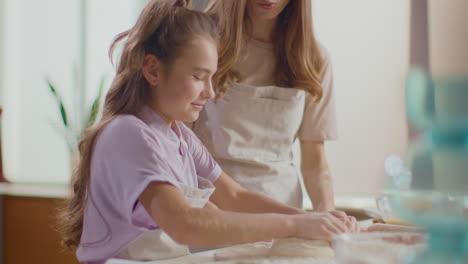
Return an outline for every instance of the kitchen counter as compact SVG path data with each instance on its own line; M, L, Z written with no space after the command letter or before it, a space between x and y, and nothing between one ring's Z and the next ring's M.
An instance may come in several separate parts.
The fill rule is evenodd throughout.
M0 195L15 196L29 197L46 198L59 199L68 197L69 191L69 184L49 184L27 183L0 183Z
M59 199L68 197L70 185L66 184L53 184L31 183L0 183L0 195L17 196L29 197L46 198Z
M163 260L147 262L143 261L134 261L119 259L112 259L108 260L105 264L137 264L141 263L142 264L180 264L203 263L215 262L214 256L215 250L209 250L211 251L206 251L193 254L186 256L181 257L167 260Z
M252 247L253 253L252 257L258 252L258 258L250 258L242 260L241 254L238 259L234 259L222 261L216 261L215 255L218 249L200 252L185 256L166 260L159 260L147 262L121 259L110 259L105 264L195 264L193 263L202 264L278 264L336 264L341 258L346 256L346 252L350 253L341 247L335 250L341 249L341 254L335 258L329 259L305 258L273 257L265 258L264 252L254 251L256 247ZM389 233L374 233L367 233L369 238L361 240L354 240L354 244L349 244L347 249L358 250L365 250L360 253L369 252L369 254L363 254L362 258L354 259L357 264L361 260L375 260L376 257L383 260L383 263L395 263L393 258L398 258L403 254L410 252L415 253L423 248L423 244L409 244L402 242L389 242L384 240L383 234L390 234ZM358 222L363 227L367 227L373 223L371 219ZM244 250L239 250L238 246L233 246L232 252L237 252L239 255ZM397 238L403 233L395 233ZM403 236L407 239L410 232ZM375 263L374 261L366 262L362 263ZM226 252L220 254L226 256ZM229 256L233 257L231 252ZM252 244L245 244L249 246ZM335 254L338 254L336 250Z

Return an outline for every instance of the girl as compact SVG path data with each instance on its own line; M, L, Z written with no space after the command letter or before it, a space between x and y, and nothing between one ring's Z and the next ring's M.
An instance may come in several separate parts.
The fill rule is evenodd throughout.
M130 30L119 35L111 47L111 53L118 42L125 39L115 79L107 95L102 119L96 126L89 130L80 145L81 162L73 180L73 194L63 218L65 239L65 245L76 248L79 261L89 263L104 263L107 258L116 257L138 260L154 260L171 258L189 254L187 246L214 247L293 236L311 239L329 239L332 234L357 231L356 221L339 212L327 213L307 213L274 201L261 195L246 191L225 174L192 132L182 123L195 121L207 101L214 97L211 79L217 68L217 27L208 15L185 8L187 1L165 0L151 0L144 8L135 26Z
M207 10L208 14L216 19L221 32L218 70L214 77L214 86L217 90L218 99L223 95L225 100L217 100L217 103L208 103L193 126L194 131L223 169L245 188L261 193L291 206L301 208L303 199L300 186L299 171L301 171L305 185L315 210L322 211L334 210L333 182L324 151L324 141L336 138L335 111L334 104L332 71L328 55L315 39L312 24L311 0L238 0L234 1L213 1ZM293 143L299 138L301 149L301 170L295 167L292 157Z

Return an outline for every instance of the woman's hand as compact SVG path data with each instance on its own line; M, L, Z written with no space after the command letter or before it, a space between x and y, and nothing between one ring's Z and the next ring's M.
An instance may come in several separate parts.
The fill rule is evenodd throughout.
M355 218L343 217L342 213L330 212L328 213L310 213L291 216L294 217L294 222L296 226L296 232L295 236L301 238L307 239L330 240L333 235L343 233L351 232L355 232L357 224ZM335 216L338 215L339 217Z

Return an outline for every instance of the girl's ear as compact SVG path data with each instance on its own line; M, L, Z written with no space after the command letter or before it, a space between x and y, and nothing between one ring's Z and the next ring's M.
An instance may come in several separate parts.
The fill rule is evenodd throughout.
M161 64L157 57L156 56L151 54L147 54L144 59L143 68L142 67L142 72L145 78L151 86L156 86L159 80L160 76L161 68Z

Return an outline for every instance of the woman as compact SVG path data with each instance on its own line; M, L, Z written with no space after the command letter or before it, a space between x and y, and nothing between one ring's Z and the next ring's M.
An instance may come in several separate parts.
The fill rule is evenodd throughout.
M292 155L293 142L298 138L301 146L301 171L306 188L316 211L327 211L334 210L333 181L327 162L324 147L324 140L336 139L335 111L334 104L332 71L328 55L315 39L312 24L311 0L237 0L235 1L215 1L207 8L207 13L214 17L221 31L221 37L218 70L214 77L214 85L217 90L217 101L208 103L193 127L194 131L223 169L244 187L252 191L259 192L294 207L302 208L302 196L299 177L299 170L294 166Z

